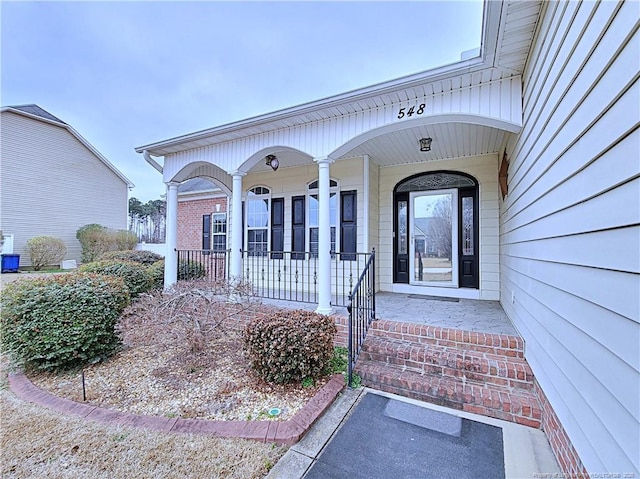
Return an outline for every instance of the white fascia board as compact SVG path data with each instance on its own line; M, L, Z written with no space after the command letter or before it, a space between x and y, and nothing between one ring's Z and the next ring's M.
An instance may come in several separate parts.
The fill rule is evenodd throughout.
M85 139L72 127L65 123L52 120L9 107L2 107L1 112L9 112L17 114L36 120L63 128L68 131L93 154L118 176L121 180L127 184L129 189L130 189L136 186L127 178L108 160Z

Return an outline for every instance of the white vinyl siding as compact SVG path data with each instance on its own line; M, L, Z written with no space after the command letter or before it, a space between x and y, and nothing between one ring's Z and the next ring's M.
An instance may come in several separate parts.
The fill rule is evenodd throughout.
M466 115L487 121L490 125L498 128L491 134L502 135L498 129L517 131L522 119L521 96L521 80L519 76L496 80L492 79L494 72L488 69L484 72L464 75L458 80L447 80L430 84L412 86L410 97L396 93L337 108L314 119L307 117L295 120L305 123L292 126L279 125L279 129L266 131L264 126L240 129L214 145L187 149L167 154L165 158L164 180L169 181L188 165L197 162L208 162L219 166L222 170L231 171L240 168L242 163L257 152L273 145L286 145L302 152L313 152L314 158L339 157L348 153L364 140L380 134L382 128L395 129L402 124L397 117L399 108L426 103L423 117L440 116L444 123L447 116ZM409 105L405 98L415 98Z
M79 262L81 257L81 246L75 236L78 228L91 222L115 229L127 229L128 185L65 128L10 112L2 112L1 213L1 227L4 233L14 234L14 254L20 254L20 266L30 266L30 260L24 249L26 241L33 237L45 235L57 237L63 240L67 247L66 259L74 259Z
M500 212L502 305L525 340L527 360L589 473L611 472L640 474L640 273L640 195L639 122L640 88L638 84L640 2L570 2L546 3L524 77L524 129L509 144L509 192Z
M477 299L498 300L500 292L498 229L499 209L498 164L498 154L476 157L455 159L393 167L384 167L379 169L379 193L378 198L380 215L379 232L379 247L376 260L377 264L376 270L381 291L393 291L393 190L397 183L414 174L440 170L458 171L470 174L479 181L479 194L480 288L477 292ZM455 296L459 292L467 294L472 290L453 290L447 290L447 294Z

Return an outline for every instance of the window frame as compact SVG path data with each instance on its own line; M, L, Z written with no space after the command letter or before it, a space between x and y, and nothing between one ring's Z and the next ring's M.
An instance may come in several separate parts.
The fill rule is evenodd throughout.
M271 247L271 213L272 209L271 200L271 188L263 185L257 185L247 189L245 199L245 210L244 214L245 228L244 248L248 256L265 256ZM266 226L250 226L249 218L251 207L251 203L255 201L265 201L267 207L266 214ZM265 244L265 250L249 250L251 231L264 231L264 235L266 242L261 240L260 244ZM254 240L253 244L258 244Z
M211 240L211 251L216 252L223 252L227 250L227 244L228 216L227 212L215 212L211 214L211 230L210 234ZM216 237L224 237L224 248L221 249L217 247L216 242ZM216 216L223 218L223 223L216 223ZM224 231L217 231L218 226L222 225Z

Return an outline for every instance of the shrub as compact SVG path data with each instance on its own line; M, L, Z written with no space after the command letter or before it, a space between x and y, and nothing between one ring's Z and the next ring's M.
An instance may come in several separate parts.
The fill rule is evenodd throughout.
M99 260L111 260L130 261L149 266L163 259L163 256L150 251L136 250L121 250L117 251L110 251L102 254L99 258Z
M111 248L118 250L134 250L138 242L137 236L134 232L126 230L117 230L111 232L112 240Z
M90 262L95 260L103 253L110 250L110 245L111 241L108 228L98 224L88 224L78 229L76 233L76 237L82 245L82 262Z
M2 309L2 345L19 360L40 369L49 370L61 370L81 366L99 361L114 353L118 348L120 343L114 328L119 316L131 300L122 279L98 275L74 272L69 274L49 276L45 278L25 279L14 282L6 286L1 299Z
M30 257L31 263L35 271L39 271L44 267L51 265L58 264L64 259L67 249L64 241L58 238L50 236L40 236L29 239L24 247Z
M157 261L147 268L147 274L149 278L150 284L150 289L162 289L164 285L164 259L162 259Z
M201 279L205 277L206 271L204 267L200 262L191 260L180 260L178 264L178 270L177 274L178 280L192 280Z
M129 291L131 298L137 297L140 293L148 291L151 287L149 278L145 266L138 263L127 261L120 261L114 260L112 261L96 261L83 265L78 269L82 272L86 272L118 277L122 278Z
M133 250L137 243L137 237L135 233L125 230L112 230L104 226L97 224L88 224L78 229L76 235L82 246L82 262L88 262L95 261L105 253L111 251L116 251Z
M251 365L258 375L268 382L281 383L297 382L309 378L316 379L322 376L328 368L333 354L333 342L337 329L332 319L314 312L295 310L293 311L281 311L273 314L253 319L245 328L244 337L245 345Z

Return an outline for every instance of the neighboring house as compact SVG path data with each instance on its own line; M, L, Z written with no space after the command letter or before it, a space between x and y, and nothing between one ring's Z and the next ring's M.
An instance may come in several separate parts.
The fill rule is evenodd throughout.
M30 266L30 259L24 248L30 238L46 235L62 239L67 247L66 259L73 259L79 262L81 258L81 246L76 237L77 230L86 224L95 223L114 229L127 229L128 190L134 185L72 127L36 105L1 107L1 201L0 228L4 234L12 237L12 251L2 251L20 255L20 266Z
M544 428L564 470L582 470L640 477L640 299L640 143L639 28L640 2L596 2L490 1L485 3L481 53L458 63L291 108L136 148L162 174L167 186L168 230L182 228L176 215L177 185L190 178L207 178L230 196L229 223L230 274L243 277L250 259L262 254L266 267L280 255L264 251L307 251L317 261L318 311L330 314L333 273L353 258L349 253L376 250L377 287L381 291L498 300L526 343L526 357L536 377L545 412ZM451 276L439 281L424 280L415 266L416 250L428 243L419 229L422 207L437 196L451 203ZM176 281L176 255L169 255L165 275L167 282ZM153 157L165 157L162 167Z
M227 197L222 190L206 179L197 178L186 181L178 186L178 205L177 216L180 227L177 232L177 249L182 250L206 250L227 251Z

